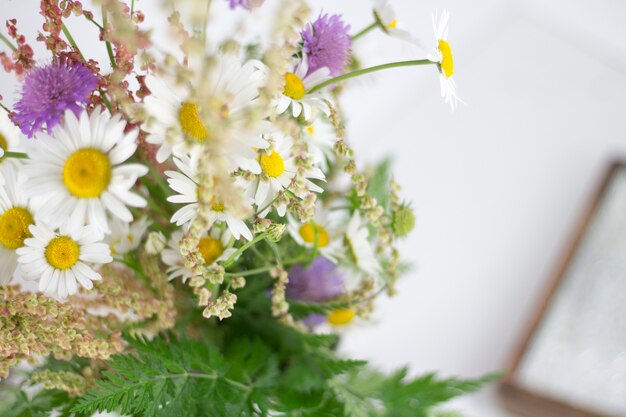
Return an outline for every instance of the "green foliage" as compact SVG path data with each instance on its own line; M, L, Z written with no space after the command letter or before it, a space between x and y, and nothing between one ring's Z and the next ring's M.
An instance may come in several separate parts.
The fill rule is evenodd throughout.
M352 375L338 383L333 384L334 389L343 399L345 406L346 414L351 417L379 416L392 417L427 417L432 416L437 406L455 397L474 392L484 385L498 378L500 375L489 375L482 378L470 380L463 380L455 378L440 379L433 373L409 379L407 369L403 368L388 376L369 370Z
M87 413L118 410L123 414L146 416L246 415L245 410L252 410L252 405L262 406L266 401L267 390L271 388L277 372L277 362L260 342L243 342L231 347L224 356L212 344L195 342L185 339L157 338L151 341L129 339L136 353L132 355L115 355L110 362L111 370L105 373L106 378L86 394L72 410L76 412Z
M374 197L384 209L388 209L391 197L390 186L392 167L392 157L387 157L375 166L372 175L369 177L367 190L368 194Z
M0 398L0 414L4 417L49 417L50 411L63 406L68 402L68 397L65 392L56 390L44 390L37 393L31 397L23 390L19 389L14 390L9 395L8 388L6 393L3 392L2 398ZM0 387L0 390L5 390L5 387Z
M434 407L456 396L476 390L483 384L490 381L492 377L475 380L438 379L433 373L409 380L405 368L389 376L368 369L365 362L339 358L332 349L337 343L336 336L303 334L288 328L281 328L279 337L268 339L278 343L272 347L260 339L239 338L233 343L225 341L223 350L211 342L195 342L184 338L162 337L150 341L129 339L135 353L114 356L108 363L112 370L105 372L105 379L101 381L79 400L72 410L83 416L99 411L115 411L134 416L267 416L278 411L286 416L381 417L430 417Z

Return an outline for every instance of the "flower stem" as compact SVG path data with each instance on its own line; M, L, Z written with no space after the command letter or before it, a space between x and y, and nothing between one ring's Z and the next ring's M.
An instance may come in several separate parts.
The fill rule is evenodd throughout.
M423 60L416 60L395 62L362 69L356 70L330 79L311 88L306 94L310 94L330 85L352 78L367 74L392 68L400 67L424 65L436 65L437 63L424 58Z
M84 15L85 19L92 23L102 31L104 30L104 27L94 20L86 15Z
M374 29L379 25L379 21L376 21L371 24L352 36L352 42L353 42L365 35Z
M12 112L9 108L2 103L0 101L0 108L1 108L8 113L11 114Z
M26 153L14 152L8 152L8 151L4 153L4 157L8 158L23 159L27 159L29 158L27 154Z
M134 14L135 0L132 0L131 3L130 13L131 19Z
M4 34L0 33L0 40L4 43L13 51L14 51L18 48L16 46L12 44L12 43Z
M107 53L109 57L112 69L116 69L116 63L111 44L109 41L105 41L106 49L107 49ZM104 31L108 30L107 29L108 23L108 15L104 5L102 7L103 23ZM103 32L103 38L105 34Z
M80 56L85 63L85 59L77 45L73 37L67 28L65 24L66 23L62 23L62 30L67 39L70 44L74 49Z
M225 275L228 276L246 276L257 275L262 273L267 272L273 268L275 267L273 266L267 266L265 267L264 267L237 272L226 272Z
M112 113L112 107L110 102L106 96L105 92L100 88L99 90L101 99L109 111L110 112Z
M242 246L225 261L223 265L224 268L228 268L242 253L250 247L262 240L264 240L268 235L267 231L258 235L252 240L246 243Z

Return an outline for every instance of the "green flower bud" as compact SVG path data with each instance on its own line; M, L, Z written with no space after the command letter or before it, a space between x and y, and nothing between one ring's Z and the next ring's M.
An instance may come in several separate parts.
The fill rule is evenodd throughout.
M267 233L268 233L267 237L267 240L276 243L280 241L287 227L283 224L273 224L268 228Z
M406 205L402 205L393 213L392 222L392 226L393 230L397 237L404 237L408 235L413 229L415 225L415 217L413 212L411 208Z

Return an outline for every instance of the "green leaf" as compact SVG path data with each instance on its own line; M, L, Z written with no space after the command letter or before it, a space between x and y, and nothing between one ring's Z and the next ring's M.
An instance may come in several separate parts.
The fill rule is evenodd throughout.
M43 390L30 397L22 390L17 390L14 395L14 401L4 408L0 408L0 414L4 417L45 417L49 416L51 411L62 406L68 399L66 392L55 390Z
M368 181L367 191L371 196L375 197L378 202L383 208L388 209L391 195L390 192L391 170L392 166L392 157L385 157L374 169L374 171Z
M246 410L251 411L253 405L262 410L270 406L269 398L278 375L278 364L272 353L262 342L245 339L229 347L225 355L221 354L216 346L207 342L203 343L170 337L151 340L129 339L129 343L135 349L134 354L116 355L108 363L112 370L104 372L105 378L83 396L72 410L76 412L91 413L98 411L114 411L135 416L175 416L180 417L202 415L224 416L237 415L248 415Z

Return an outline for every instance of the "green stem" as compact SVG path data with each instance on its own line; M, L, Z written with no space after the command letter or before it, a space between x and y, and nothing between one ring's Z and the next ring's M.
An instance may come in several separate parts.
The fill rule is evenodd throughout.
M7 38L4 34L0 33L0 40L4 43L13 51L17 50L17 46L13 45L9 38Z
M225 275L228 276L248 276L260 274L266 272L267 272L273 268L275 267L273 266L267 266L265 267L257 268L239 272L226 272Z
M164 197L166 198L171 195L172 191L164 178L156 170L153 165L146 161L146 165L148 166L150 175L153 179L162 192Z
M6 112L10 114L11 112L12 114L12 111L2 103L0 101L0 108L1 108L6 111Z
M27 159L29 158L27 154L26 153L14 152L8 152L8 151L4 153L4 157L8 158L23 159Z
M269 233L265 232L258 235L252 240L248 242L239 248L238 248L236 252L231 255L223 264L223 268L228 268L242 253L250 247L262 240L264 240Z
M109 111L110 112L112 113L112 106L110 102L106 96L106 93L101 89L99 89L100 95L100 97L105 105Z
M374 29L378 26L379 26L379 23L380 22L376 21L371 24L353 36L352 35L352 40L353 42L360 38Z
M395 62L362 69L356 70L330 79L310 89L306 94L310 94L330 85L346 80L367 74L392 68L423 65L436 65L437 63L424 58L423 60L416 60Z
M111 43L109 41L105 41L108 56L109 56L110 61L112 69L116 69L116 64ZM107 12L103 4L102 8L103 22L104 31L108 30L107 29L108 23L108 17ZM105 35L103 32L103 36Z
M104 27L94 20L86 15L84 15L87 20L92 23L96 26L101 30L103 31L104 29Z
M66 26L65 23L62 23L62 30L68 41L75 51L78 52L82 60L85 61L85 59L77 45L73 37Z
M131 18L131 20L134 14L134 12L135 0L132 0L131 3L130 14Z

